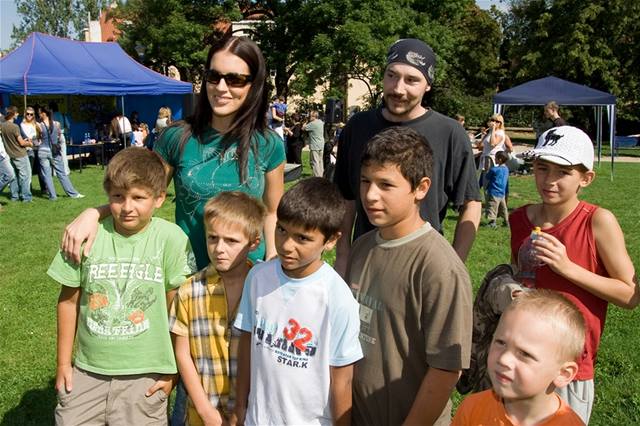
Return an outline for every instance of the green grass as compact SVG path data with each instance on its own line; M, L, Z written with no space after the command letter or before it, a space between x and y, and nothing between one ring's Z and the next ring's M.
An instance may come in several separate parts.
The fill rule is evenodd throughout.
M61 197L55 203L42 198L37 194L32 204L9 203L5 192L0 198L5 210L0 213L0 270L2 274L0 281L0 385L0 425L52 425L52 414L55 403L53 380L55 373L55 309L59 286L46 276L46 270L57 249L64 226L84 208L104 203L101 183L103 172L100 167L90 166L82 173L72 172L71 179L79 190L88 197L78 200ZM624 425L640 423L640 335L637 330L640 319L640 311L625 311L615 307L610 307L596 371L596 400L591 425ZM614 181L610 180L608 166L600 166L597 181L583 193L583 199L602 205L615 213L625 234L627 247L636 268L640 263L640 211L638 204L640 164L617 164ZM496 265L509 261L509 231L505 228L491 229L481 228L467 263L476 290L485 273ZM512 208L537 200L532 177L512 177L510 204ZM158 215L168 219L173 219L174 206L171 193ZM456 218L452 214L445 223L446 234L450 239ZM335 254L328 253L326 259L332 263ZM305 177L310 174L306 166Z

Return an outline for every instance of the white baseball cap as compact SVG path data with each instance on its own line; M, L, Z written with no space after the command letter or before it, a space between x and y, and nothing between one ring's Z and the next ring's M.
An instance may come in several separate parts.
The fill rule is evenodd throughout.
M594 154L593 143L587 134L578 128L570 126L560 126L548 130L539 137L538 142L535 149L523 152L517 156L529 160L541 159L555 164L571 166L578 165L583 165L589 170L593 169Z

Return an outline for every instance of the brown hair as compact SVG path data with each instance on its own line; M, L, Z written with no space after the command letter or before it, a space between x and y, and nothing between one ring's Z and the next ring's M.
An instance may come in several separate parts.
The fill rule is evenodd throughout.
M158 154L143 147L129 147L117 153L110 161L107 167L103 183L104 190L108 193L114 188L129 189L135 186L143 187L151 192L154 197L158 197L161 193L166 192L167 182L165 170L163 161Z
M536 314L542 321L546 321L553 327L558 343L558 354L562 361L578 361L584 352L585 336L585 319L575 305L560 293L545 289L538 289L521 293L505 310L503 316L508 312L518 310L525 310Z
M215 219L228 224L236 224L242 227L246 236L251 242L261 237L266 211L265 206L257 199L239 191L227 191L220 193L208 201L204 208L204 219L205 227Z
M433 165L433 152L426 138L411 128L404 127L390 127L377 134L367 144L361 160L363 166L374 164L381 165L388 164L397 166L403 177L409 181L411 187L414 191L424 177L431 178Z

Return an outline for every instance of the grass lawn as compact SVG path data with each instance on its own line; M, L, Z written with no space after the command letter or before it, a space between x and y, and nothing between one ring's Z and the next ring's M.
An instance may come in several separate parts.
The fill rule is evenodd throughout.
M74 169L71 176L75 186L88 197L80 200L61 197L55 202L40 198L37 190L32 204L8 203L6 191L0 198L5 210L0 213L0 269L2 273L0 297L1 313L0 328L0 425L52 425L52 413L56 402L53 388L55 371L55 344L56 336L55 309L59 288L45 273L58 247L63 227L84 208L104 203L105 199L101 187L103 171L98 166L90 166L81 173ZM637 330L640 323L640 310L626 311L611 306L599 355L596 378L596 400L591 425L621 425L640 424L640 335ZM616 165L615 181L610 180L608 166L600 166L598 179L583 193L583 198L612 210L618 218L626 237L626 244L636 268L640 267L640 212L638 208L640 164L621 164ZM481 228L467 263L476 290L485 273L496 265L509 261L509 233L507 228L491 229ZM528 176L511 178L510 207L517 207L537 200L532 178ZM172 220L174 209L171 195L156 215ZM456 216L451 215L445 224L446 234L450 239ZM326 260L332 262L334 255L329 253ZM310 175L307 166L304 175Z

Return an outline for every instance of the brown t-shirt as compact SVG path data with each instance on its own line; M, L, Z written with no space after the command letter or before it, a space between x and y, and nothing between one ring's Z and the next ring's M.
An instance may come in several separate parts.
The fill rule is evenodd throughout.
M448 242L427 223L423 227L408 236L392 241L383 241L375 230L364 235L354 243L346 279L360 304L361 331L360 336L364 357L356 366L353 385L354 392L353 423L365 425L400 425L408 414L429 367L447 370L458 370L469 367L472 326L472 299L470 278L466 268ZM449 403L436 424L449 424L451 407Z
M9 157L13 159L17 158L21 158L27 156L27 152L26 148L21 146L18 141L18 137L20 136L20 130L19 126L9 120L4 122L0 123L0 131L2 132L2 136L5 148Z

